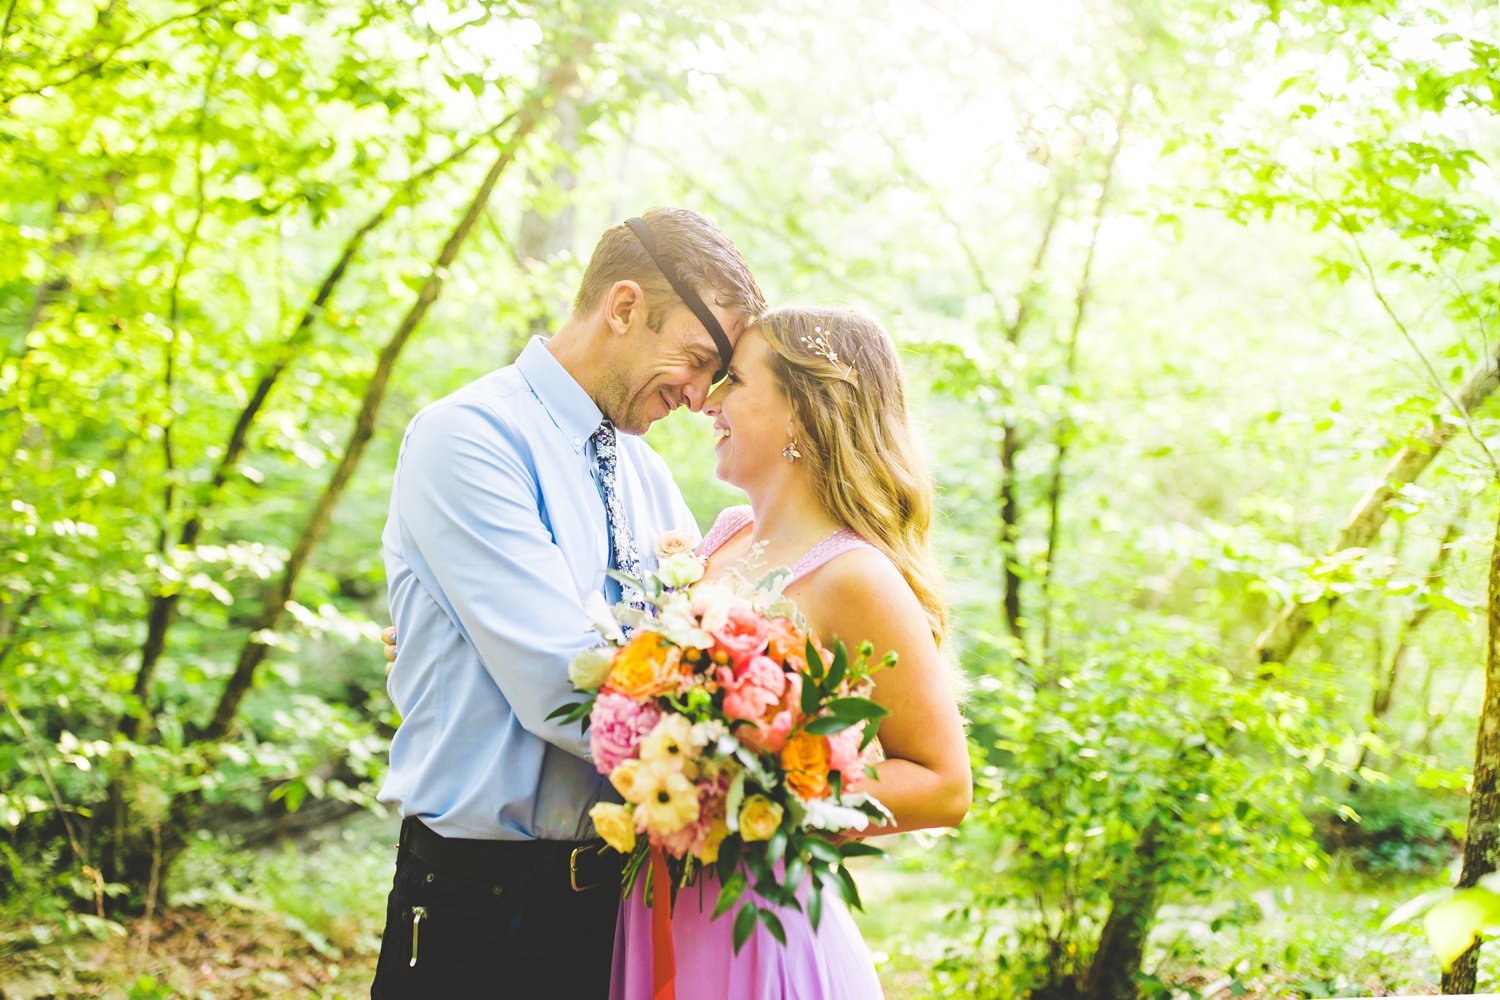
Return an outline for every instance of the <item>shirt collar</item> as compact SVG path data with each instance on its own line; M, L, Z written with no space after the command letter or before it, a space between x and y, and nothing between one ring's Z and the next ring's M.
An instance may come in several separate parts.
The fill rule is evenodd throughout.
M546 347L546 338L537 335L530 340L517 359L515 364L556 425L567 436L576 453L581 452L603 419L602 413L593 400Z

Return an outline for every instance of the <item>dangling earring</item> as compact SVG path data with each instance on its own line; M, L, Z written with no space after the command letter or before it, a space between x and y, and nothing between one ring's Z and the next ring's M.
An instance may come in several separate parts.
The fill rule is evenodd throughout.
M798 458L802 457L796 446L796 441L794 437L791 442L781 451L783 456L789 462L795 462Z

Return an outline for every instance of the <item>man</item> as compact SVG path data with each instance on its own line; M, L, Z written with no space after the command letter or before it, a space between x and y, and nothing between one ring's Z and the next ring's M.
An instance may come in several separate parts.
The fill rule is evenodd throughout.
M423 409L409 425L401 448L383 544L400 653L388 689L404 720L392 742L390 774L379 796L403 815L401 842L372 999L603 998L608 992L621 859L595 839L587 810L611 790L588 760L588 741L578 726L546 721L571 696L566 667L576 653L596 643L582 608L586 597L601 589L612 603L622 596L607 567L637 572L654 567L653 541L667 529L698 531L664 463L637 436L680 405L698 412L748 321L764 308L761 294L739 253L715 226L690 210L659 209L606 231L590 260L570 316L552 339L533 338L516 362Z

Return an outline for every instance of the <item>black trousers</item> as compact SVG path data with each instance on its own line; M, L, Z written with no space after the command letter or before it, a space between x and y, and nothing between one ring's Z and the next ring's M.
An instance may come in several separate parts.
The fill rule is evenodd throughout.
M483 873L444 870L414 854L404 827L371 998L379 1000L608 1000L619 895L618 867L613 880L576 892L569 879L566 851L548 853L545 860L533 860L534 852L519 864L500 864Z

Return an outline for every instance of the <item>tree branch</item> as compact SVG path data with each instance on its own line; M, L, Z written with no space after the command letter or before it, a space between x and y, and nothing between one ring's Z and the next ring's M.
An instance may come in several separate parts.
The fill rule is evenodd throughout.
M1095 207L1090 238L1076 291L1074 314L1069 333L1065 358L1066 395L1076 398L1076 350L1087 307L1092 294L1091 275L1099 238L1115 176L1115 169L1132 109L1135 85L1130 81L1126 86L1125 102L1115 122L1116 136L1105 162L1100 193ZM1057 425L1054 460L1048 490L1048 534L1041 588L1043 625L1042 662L1048 664L1052 656L1053 620L1051 596L1056 556L1060 540L1060 511L1064 466L1072 430L1071 412L1065 403Z
M239 707L270 647L262 642L262 633L274 629L284 612L303 567L328 528L332 513L370 441L392 369L404 346L441 291L447 272L482 212L501 174L516 156L536 124L551 95L574 76L575 64L568 62L565 69L535 92L518 114L514 130L437 257L415 302L381 351L341 461L305 523L280 576L254 622L234 672L224 688L209 724L198 737L204 741L217 741L228 734Z
M238 416L211 477L181 531L177 544L180 549L192 549L199 537L205 515L213 507L246 448L250 430L276 384L310 337L315 321L323 315L327 305L366 238L388 218L396 206L413 196L415 186L460 160L516 118L513 112L487 131L401 182L377 211L347 239L342 251L270 363L262 372L255 389ZM154 594L147 616L147 634L141 649L141 659L132 689L144 713L150 714L149 695L181 595L180 589ZM134 714L121 718L120 731L133 736L139 724Z
M87 75L98 71L110 62L119 52L138 44L164 28L176 23L201 17L224 5L230 0L213 0L192 11L160 22L119 43L102 56L98 57L70 75L0 97L0 104L8 104L19 97L40 94L51 88L64 87ZM81 56L66 61L74 62Z

